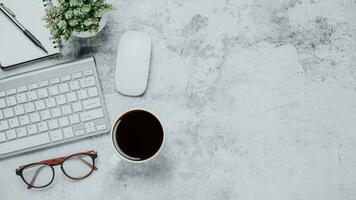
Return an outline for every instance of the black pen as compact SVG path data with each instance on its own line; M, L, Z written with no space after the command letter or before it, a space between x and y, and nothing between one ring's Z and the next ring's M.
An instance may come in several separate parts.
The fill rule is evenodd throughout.
M15 14L2 3L0 3L0 9L15 25L22 30L25 35L37 46L42 49L42 50L48 54L47 50L44 47L38 39L34 36L22 25L20 23L15 17Z

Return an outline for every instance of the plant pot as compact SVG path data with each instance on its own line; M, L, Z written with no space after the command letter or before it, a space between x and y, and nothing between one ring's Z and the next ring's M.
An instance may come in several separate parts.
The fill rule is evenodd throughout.
M101 18L99 24L99 26L98 31L94 33L86 31L84 32L78 32L74 31L72 35L75 37L82 38L87 38L92 37L98 34L105 26L108 20L108 15L106 12Z

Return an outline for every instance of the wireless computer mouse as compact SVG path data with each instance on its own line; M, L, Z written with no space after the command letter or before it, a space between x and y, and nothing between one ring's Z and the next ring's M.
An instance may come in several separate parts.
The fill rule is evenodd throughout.
M151 40L149 36L145 33L140 32L136 31L129 31L124 33L120 40L117 53L116 68L115 80L116 88L119 92L125 95L132 96L137 96L141 95L145 92L147 85L149 71L151 52Z

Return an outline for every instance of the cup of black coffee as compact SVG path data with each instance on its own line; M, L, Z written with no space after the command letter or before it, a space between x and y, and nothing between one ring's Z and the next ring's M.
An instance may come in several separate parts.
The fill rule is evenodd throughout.
M162 126L160 122L157 117L150 112L146 110L140 109L135 109L126 112L119 117L114 124L112 130L112 138L113 144L117 152L126 160L133 162L142 162L147 161L153 158L158 154L162 147L164 140L164 131Z

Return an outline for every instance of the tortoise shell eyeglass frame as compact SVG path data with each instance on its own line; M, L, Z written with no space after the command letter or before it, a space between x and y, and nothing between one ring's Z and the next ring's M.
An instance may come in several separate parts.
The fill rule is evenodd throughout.
M16 174L21 177L22 180L28 185L27 189L36 188L43 188L48 186L53 182L55 175L54 165L55 166L60 165L62 171L68 178L76 180L81 180L91 175L94 170L98 170L98 169L95 165L95 160L97 157L97 153L94 149L89 151L73 154L68 156L54 158L33 163L21 166L16 169ZM74 157L78 157L80 161L81 161L91 169L87 174L79 178L70 176L64 169L63 167L63 163L67 160L72 158ZM34 184L38 175L43 168L43 167L47 166L51 168L52 172L52 177L49 183L45 185L41 186L35 186ZM27 182L23 175L23 170L33 167L38 166L41 165L36 171L33 177L30 182ZM92 163L91 163L84 159L79 156L81 155L85 155L89 156L92 160Z

